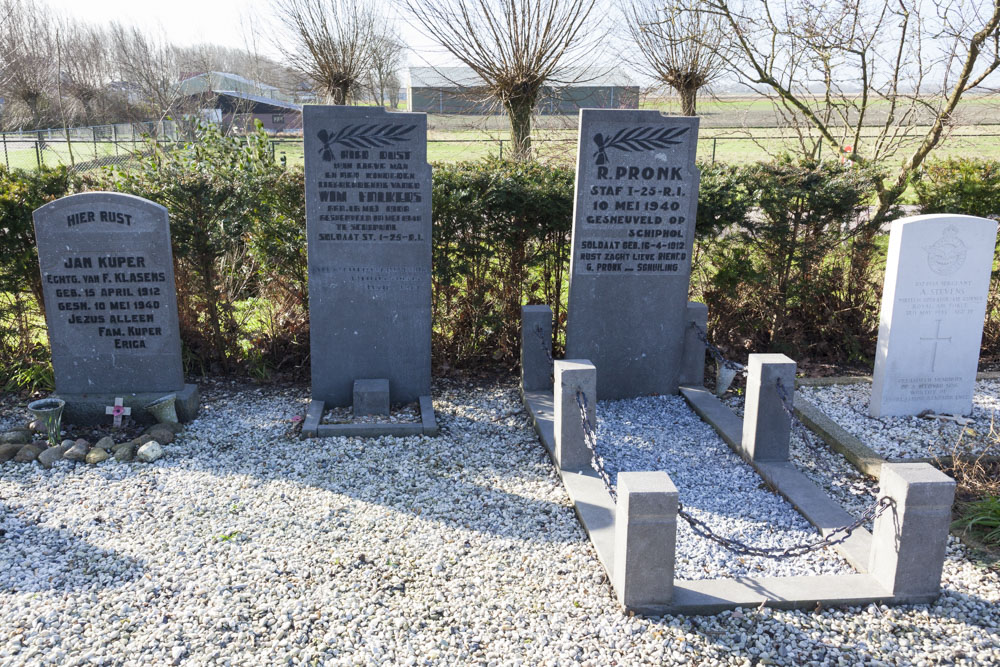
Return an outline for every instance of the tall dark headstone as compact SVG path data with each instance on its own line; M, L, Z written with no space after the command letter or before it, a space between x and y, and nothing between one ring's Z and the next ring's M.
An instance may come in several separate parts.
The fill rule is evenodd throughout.
M355 380L388 379L392 403L412 402L431 393L431 171L426 159L426 114L390 113L381 108L307 105L303 110L310 298L312 398L335 406L351 405Z
M165 207L135 196L115 193L95 192L69 196L43 206L33 213L57 396L67 401L64 417L70 423L109 423L105 410L119 396L132 411L132 416L143 422L153 418L143 410L146 404L169 393L177 394L178 416L185 421L194 417L199 402L196 386L184 384L168 215Z
M581 110L566 346L566 359L588 359L598 367L597 391L602 400L644 395L676 393L683 359L689 279L700 173L695 166L698 118L663 115L655 111L607 110Z

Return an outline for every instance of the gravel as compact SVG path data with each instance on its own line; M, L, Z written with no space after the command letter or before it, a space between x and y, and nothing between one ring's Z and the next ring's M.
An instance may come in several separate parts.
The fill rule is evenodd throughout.
M440 437L296 440L294 417L305 412L307 387L257 389L205 384L203 414L153 464L104 463L94 466L61 461L47 472L35 464L0 463L0 665L159 664L493 664L498 665L799 664L955 662L968 665L999 663L1000 585L997 573L974 564L959 545L949 547L942 598L932 606L805 611L745 610L708 617L642 619L621 614L595 554L543 449L519 409L516 388L510 384L467 386L438 381L434 402L443 431Z
M681 396L653 396L626 400L598 402L598 448L614 484L619 471L661 470L667 472L678 489L681 504L696 518L706 522L715 533L752 545L767 548L782 548L819 541L822 536L782 497L770 491L753 469L736 455L714 431L693 412ZM794 558L779 560L743 556L735 557L724 548L694 534L685 521L678 522L676 573L678 578L689 579L747 576L785 576L823 574L845 574L855 572L831 548Z
M798 388L798 393L817 406L833 420L883 457L889 459L930 458L959 452L965 454L978 454L990 447L997 448L995 433L991 435L993 421L1000 406L1000 380L980 380L976 384L970 423L965 427L953 421L915 417L889 417L873 418L867 415L872 386L868 383L861 383Z

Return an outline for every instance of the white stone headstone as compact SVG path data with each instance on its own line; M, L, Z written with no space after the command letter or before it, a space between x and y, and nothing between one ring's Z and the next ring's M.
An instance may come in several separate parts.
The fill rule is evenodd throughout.
M994 220L962 215L936 214L899 219L892 224L887 260L870 406L872 417L915 415L925 410L945 414L969 414L971 410L998 225Z

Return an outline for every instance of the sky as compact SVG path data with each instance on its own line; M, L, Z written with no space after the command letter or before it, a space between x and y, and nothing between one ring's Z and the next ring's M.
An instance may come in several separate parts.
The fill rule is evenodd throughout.
M103 23L115 20L151 31L162 30L170 41L180 46L208 43L237 48L246 48L244 26L249 18L252 25L260 25L261 19L271 19L269 0L47 0L47 4L58 12L78 18L89 23ZM408 65L415 66L429 64L438 66L456 63L413 27L400 22L403 39L415 52L408 54ZM266 55L278 57L275 48L260 36L266 31L258 27L259 50Z

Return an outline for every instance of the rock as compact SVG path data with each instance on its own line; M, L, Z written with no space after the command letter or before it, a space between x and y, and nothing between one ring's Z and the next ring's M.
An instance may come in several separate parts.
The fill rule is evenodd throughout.
M60 446L71 447L75 444L75 440L65 439L60 443Z
M175 438L175 433L164 425L159 425L149 431L148 435L162 445L166 445L172 443Z
M50 469L55 461L62 459L65 453L69 449L71 445L60 445L46 449L39 454L37 459L41 466L46 469Z
M151 440L140 446L136 452L136 459L137 459L143 462L152 462L163 456L163 450L159 443L154 440Z
M183 425L179 423L156 423L144 429L143 433L151 433L155 429L168 429L175 435L183 431Z
M114 440L108 436L104 436L95 444L95 448L104 449L102 450L110 451L114 449L115 445Z
M137 446L135 442L125 442L115 446L113 455L116 460L120 462L130 462L134 459Z
M71 446L65 451L63 455L66 459L80 462L84 462L86 460L88 449L86 441L75 441L77 442L68 441L64 441L63 445L69 442Z
M148 442L156 440L156 438L151 435L147 433L142 435L141 435L134 439L133 442L140 446Z
M20 444L5 444L0 446L0 462L4 462L9 461L14 458L20 449L26 445Z
M30 462L36 460L38 456L42 451L42 449L36 445L29 444L21 447L13 459L16 462Z
M42 420L37 419L30 422L27 428L35 433L47 433L47 428L45 424Z
M26 428L16 428L0 433L0 444L29 444L32 439L32 431Z
M111 454L106 450L98 447L95 447L88 452L85 458L86 463L91 464L97 464L111 458Z

